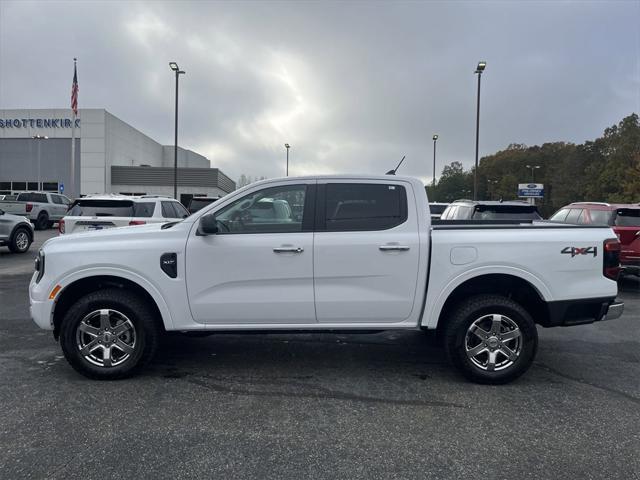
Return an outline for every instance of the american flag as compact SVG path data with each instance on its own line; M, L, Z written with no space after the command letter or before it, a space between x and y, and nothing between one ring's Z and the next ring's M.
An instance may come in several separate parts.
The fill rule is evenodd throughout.
M77 78L77 70L74 58L74 73L71 94L71 108L76 116L78 112L78 92L79 90Z

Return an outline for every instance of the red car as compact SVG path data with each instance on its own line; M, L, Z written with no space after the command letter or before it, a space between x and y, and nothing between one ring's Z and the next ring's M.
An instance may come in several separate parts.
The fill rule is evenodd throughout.
M552 221L577 224L601 224L611 226L618 238L621 244L620 261L623 268L623 272L627 274L631 273L640 276L640 204L613 204L597 202L575 202L560 209L548 220Z

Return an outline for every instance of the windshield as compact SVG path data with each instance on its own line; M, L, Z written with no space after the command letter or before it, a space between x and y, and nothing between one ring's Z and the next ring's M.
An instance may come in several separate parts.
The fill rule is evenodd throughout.
M629 226L636 227L640 226L640 209L619 209L616 211L616 215L614 223L615 226Z
M530 205L480 205L475 208L472 219L477 220L540 220L542 218L538 212L537 207Z
M75 201L66 215L73 216L86 216L109 217L151 217L153 214L155 203L151 202L144 202L136 203L130 200L103 200L81 199Z

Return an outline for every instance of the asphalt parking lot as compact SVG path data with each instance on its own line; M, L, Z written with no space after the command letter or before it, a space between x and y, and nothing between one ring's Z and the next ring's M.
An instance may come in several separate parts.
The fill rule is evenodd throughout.
M140 377L116 382L94 382L77 375L67 364L51 334L37 329L29 318L27 290L35 254L43 239L56 233L36 231L37 239L28 255L16 255L0 249L0 478L294 478L640 478L640 282L634 278L622 280L620 296L626 303L625 315L619 320L571 328L539 329L540 349L533 368L517 382L503 386L481 386L466 382L448 365L443 353L421 332L393 332L353 335L220 335L203 338L169 337L151 366Z

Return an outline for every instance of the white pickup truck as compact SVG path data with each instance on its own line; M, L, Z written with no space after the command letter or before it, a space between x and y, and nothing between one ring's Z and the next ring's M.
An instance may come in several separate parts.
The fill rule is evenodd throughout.
M21 192L15 201L0 201L0 208L7 213L23 216L29 219L34 225L36 230L43 230L52 227L54 223L63 218L71 202L65 195L47 192Z
M40 250L29 290L31 316L42 329L52 330L71 366L89 378L112 379L132 375L152 358L163 331L199 332L276 330L301 332L406 329L436 330L453 364L468 378L479 383L505 383L524 373L532 363L537 349L537 324L546 327L574 325L620 317L624 305L616 300L619 268L619 244L611 228L544 223L493 225L456 222L432 227L424 185L417 179L389 176L326 176L268 180L248 185L179 222L108 229L100 235L81 233L49 239Z

